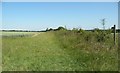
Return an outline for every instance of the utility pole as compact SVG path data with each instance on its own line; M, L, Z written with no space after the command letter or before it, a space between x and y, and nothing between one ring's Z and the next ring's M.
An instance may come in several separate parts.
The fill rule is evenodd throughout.
M102 19L103 30L105 30L105 19L106 18Z
M116 25L114 25L114 30L113 28L114 34L114 46L116 43Z

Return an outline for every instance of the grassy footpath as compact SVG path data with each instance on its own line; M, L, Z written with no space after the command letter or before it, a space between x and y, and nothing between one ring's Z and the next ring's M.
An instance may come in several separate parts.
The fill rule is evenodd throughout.
M67 34L67 32L47 32L45 33L41 33L33 37L27 37L5 38L2 39L2 44L3 52L2 50L3 58L2 56L3 65L3 67L2 65L4 71L12 71L10 70L19 71L46 71L54 71L52 70L59 71L66 71L87 70L117 70L118 66L117 59L117 49L113 47L107 46L104 45L100 43L96 43L92 42L93 43L87 42L83 41L85 40L79 40L84 38L80 37L78 37L74 34L73 33ZM107 49L107 48L111 48L112 49Z
M3 37L3 70L75 70L75 68L73 68L74 63L73 62L69 55L62 49L61 50L61 46L60 46L58 41L56 41L56 37L51 33L43 33L39 34L39 35L35 37L19 38L10 38L4 39Z

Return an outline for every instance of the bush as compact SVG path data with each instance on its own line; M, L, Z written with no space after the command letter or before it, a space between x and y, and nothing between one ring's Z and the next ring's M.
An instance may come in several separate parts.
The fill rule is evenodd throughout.
M85 30L83 36L85 40L86 42L87 40L87 42L92 40L92 38L93 34L91 32L87 31L85 33Z
M93 30L94 34L95 37L97 42L105 42L108 38L109 40L110 35L112 31L111 29L107 30L101 30L97 28L96 28Z
M110 32L104 31L97 33L96 36L97 42L105 42L108 38L109 40L110 35L109 37Z
M72 30L74 33L78 32L78 29L77 28L73 28Z
M112 33L112 29L108 29L107 31L106 29L106 34L111 34Z
M105 35L101 33L96 35L97 42L104 42L105 40Z
M60 26L60 28L59 26L56 30L55 28L55 32L57 30L68 30L66 28Z
M78 33L83 34L85 33L85 30L81 29L80 30L79 28Z
M46 31L53 31L55 29L50 28L49 30L47 27Z

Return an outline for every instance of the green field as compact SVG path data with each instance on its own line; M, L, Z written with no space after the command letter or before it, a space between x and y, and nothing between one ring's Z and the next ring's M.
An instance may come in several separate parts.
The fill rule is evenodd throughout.
M2 36L5 37L12 37L12 36L14 37L17 36L15 37L19 36L17 37L23 36L27 36L34 35L36 33L34 32L2 32Z
M48 32L7 32L3 32L2 45L2 67L3 71L117 71L118 69L118 59L117 54L118 56L117 49L118 45L114 46L112 38L112 35L108 35L111 36L104 42L97 42L95 38L95 33L94 35L91 31L91 34L88 33L84 34L78 33L71 31L52 31ZM31 35L28 37L22 36L22 38L20 35ZM7 35L12 35L12 37L4 37ZM16 37L16 35L19 35L19 36Z

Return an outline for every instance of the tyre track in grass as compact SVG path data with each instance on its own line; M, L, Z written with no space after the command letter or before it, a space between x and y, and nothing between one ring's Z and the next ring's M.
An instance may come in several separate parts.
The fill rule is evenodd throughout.
M36 43L41 43L38 45L42 47L40 49L39 47L38 53L39 54L35 56L38 56L40 53L41 57L39 57L39 60L41 60L35 63L38 63L38 66L34 65L38 68L39 67L41 67L41 70L48 70L46 71L50 70L60 71L64 70L62 71L66 70L67 71L76 70L72 67L76 67L72 65L74 65L74 62L71 58L64 50L65 49L61 49L63 48L59 45L59 41L57 41L55 36L53 35L55 34L49 33L44 33L39 35L37 34L36 38L38 37L40 38L35 40L41 40Z
M40 33L33 36L35 37L29 38L19 38L13 39L8 38L3 40L4 45L3 46L4 49L3 52L4 57L3 58L4 63L3 66L3 71L12 71L10 70L17 71L26 71L24 70L31 71L74 71L76 67L76 65L75 65L73 60L71 59L70 54L69 56L59 44L60 43L56 38L56 37L53 33L49 33L45 32L47 33ZM18 41L19 39L19 43ZM4 46L5 45L7 46ZM9 50L11 51L8 51Z
M36 33L31 37L35 37L39 35L40 34L42 33Z

